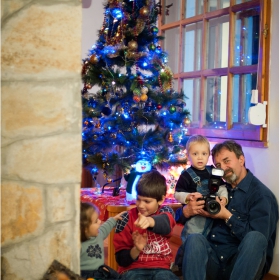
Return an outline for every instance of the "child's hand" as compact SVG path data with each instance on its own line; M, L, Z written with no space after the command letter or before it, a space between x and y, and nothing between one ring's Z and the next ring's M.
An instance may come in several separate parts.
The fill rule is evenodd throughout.
M128 211L124 211L120 213L113 217L116 221L118 220L122 220L122 219L121 215L125 213L126 212Z
M192 201L196 200L195 201L200 197L201 197L201 194L197 192L193 192L195 193L190 193L188 196L188 200Z
M147 242L147 233L140 234L138 231L136 231L132 233L132 237L134 244L135 247L140 251L142 251L145 246L146 246Z
M190 201L195 201L199 198L203 196L199 193L197 192L193 192L195 193L191 193L187 195L186 200L185 199L186 204Z
M221 205L226 206L227 204L227 199L224 197L220 197L220 204L223 204Z
M147 217L143 215L140 213L138 213L138 218L134 223L134 225L142 229L147 229L149 227L154 227L154 225L155 223L153 218L149 217Z

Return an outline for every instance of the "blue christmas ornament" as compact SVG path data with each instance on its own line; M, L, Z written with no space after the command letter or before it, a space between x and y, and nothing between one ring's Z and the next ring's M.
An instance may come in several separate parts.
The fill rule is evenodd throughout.
M101 113L105 115L105 116L109 116L110 115L112 111L109 107L105 106L104 106L101 111Z
M89 99L88 103L88 107L90 107L95 108L97 104L97 101L93 99Z
M160 54L162 51L161 47L159 46L158 45L155 51L157 54Z

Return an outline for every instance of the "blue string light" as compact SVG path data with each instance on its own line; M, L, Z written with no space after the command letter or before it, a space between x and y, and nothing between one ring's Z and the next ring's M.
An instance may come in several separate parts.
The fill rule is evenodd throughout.
M111 13L113 17L117 19L121 19L123 16L122 11L120 9L116 8L112 10Z

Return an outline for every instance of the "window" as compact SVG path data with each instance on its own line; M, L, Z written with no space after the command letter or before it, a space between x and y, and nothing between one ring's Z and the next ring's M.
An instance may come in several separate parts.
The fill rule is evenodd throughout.
M191 114L191 123L188 129L189 134L201 134L215 141L221 139L232 139L241 140L243 145L248 145L258 147L267 147L267 125L252 125L248 116L249 108L256 105L251 102L252 90L257 90L258 98L257 102L262 103L268 99L269 70L268 66L269 58L270 0L176 0L163 0L159 25L159 30L165 39L162 43L162 47L169 54L168 63L174 74L174 80L178 91L182 89L186 96L186 105Z

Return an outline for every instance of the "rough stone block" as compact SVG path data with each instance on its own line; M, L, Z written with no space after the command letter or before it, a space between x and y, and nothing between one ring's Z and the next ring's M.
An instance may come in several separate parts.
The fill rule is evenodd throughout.
M1 233L1 244L4 245L35 236L42 233L45 219L43 208L43 192L41 188L35 186L19 183L21 182L9 181L3 181L1 189L1 206L2 210Z
M31 6L27 6L19 11L2 25L1 33L2 37L1 43L2 49L1 64L2 62L2 80L13 79L27 79L35 75L40 79L46 80L52 78L58 79L58 77L68 75L80 73L81 67L81 15L82 11L80 3L77 0L76 5L62 4L48 5L46 0L46 5L42 5L43 2L38 3Z
M78 268L77 265L73 264L72 255L72 250L79 250L78 240L73 240L73 224L70 222L64 224L60 224L50 228L40 237L18 245L2 251L2 272L5 276L5 280L10 279L14 279L18 280L21 279L36 280L41 279L49 265L56 259L68 267L78 272ZM15 278L8 278L11 274Z
M76 211L75 207L73 207L74 203L74 196L75 192L73 186L56 186L54 187L48 187L47 190L47 207L48 211L47 213L48 221L51 223L62 221L66 221L74 218L74 215Z
M81 179L81 136L76 134L64 134L55 136L19 141L12 144L2 149L2 176L11 178L12 179L19 179L27 181L52 184L53 183L59 184L62 183L80 183Z
M2 111L2 137L4 137L12 142L16 138L22 138L49 135L52 133L63 133L71 131L80 131L81 115L81 109L79 89L80 85L78 81L74 84L68 81L47 82L43 83L29 82L2 83L2 101L1 105Z
M1 0L1 15L2 19L4 19L10 15L18 11L18 10L22 8L27 4L33 1L31 0Z

